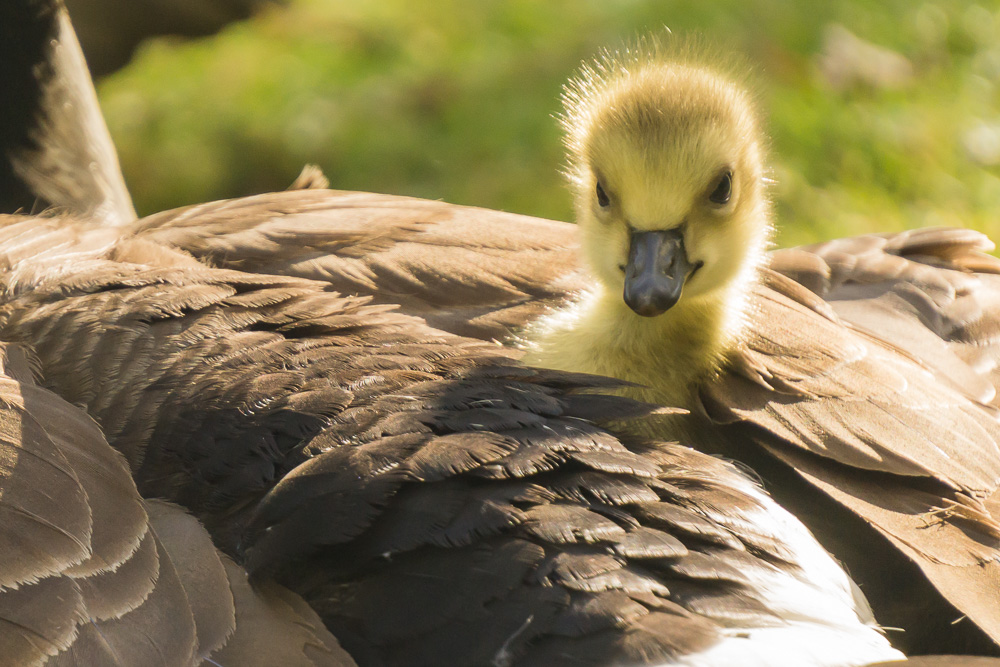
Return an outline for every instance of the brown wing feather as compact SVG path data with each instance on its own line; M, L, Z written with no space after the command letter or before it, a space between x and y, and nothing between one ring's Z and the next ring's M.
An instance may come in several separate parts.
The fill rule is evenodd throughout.
M887 342L857 332L837 321L818 316L794 298L795 293L774 282L756 291L754 323L739 353L745 358L740 367L764 368L767 376L736 372L706 389L706 406L717 421L749 421L807 450L846 465L896 474L933 478L954 489L981 495L991 493L1000 482L1000 428L995 411L940 383L925 368Z
M576 237L573 225L482 209L387 195L317 191L296 191L210 204L157 214L139 221L134 236L179 249L213 265L251 272L297 276L325 281L344 294L372 295L377 303L399 304L403 312L424 317L432 326L462 335L501 340L583 285L576 268Z
M273 584L260 598L246 581L246 573L223 561L202 525L178 508L159 502L144 502L139 496L123 457L108 445L96 424L83 412L33 383L31 361L18 347L0 344L0 449L0 544L3 584L0 594L0 662L13 665L193 665L217 649L239 653L245 645L283 647L282 653L260 651L256 657L271 655L263 664L277 664L301 658L308 665L353 665L314 616L303 614L304 602ZM253 630L240 627L248 608L259 614L274 614L267 625L253 624ZM276 642L311 625L310 643L297 646ZM230 584L241 589L235 609Z
M1000 260L984 253L994 247L984 236L968 229L920 229L893 235L873 235L833 241L815 246L774 252L771 267L795 279L826 300L843 321L895 345L934 373L937 380L979 401L998 403L1000 319Z
M716 422L752 424L760 428L751 435L769 453L880 532L933 583L939 592L995 640L1000 640L1000 514L990 501L1000 486L1000 433L995 402L996 320L1000 317L999 262L981 252L993 246L975 231L938 229L842 240L773 253L770 272L755 294L754 322L745 345L719 380L702 388L706 413ZM865 582L864 570L845 555L854 572ZM742 435L735 447L750 445ZM800 500L783 496L792 506Z

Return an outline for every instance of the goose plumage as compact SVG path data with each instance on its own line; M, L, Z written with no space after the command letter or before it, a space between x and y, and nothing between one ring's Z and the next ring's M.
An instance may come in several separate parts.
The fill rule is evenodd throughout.
M355 297L341 297L320 282L208 268L186 257L150 265L148 247L107 242L108 227L76 225L76 245L58 247L43 237L66 238L72 221L9 218L0 231L0 248L12 247L0 317L0 337L31 346L47 387L86 408L130 464L141 494L179 502L203 523L217 544L256 578L284 584L309 601L353 658L362 664L556 664L560 663L725 665L739 655L745 664L861 664L896 655L875 624L859 591L802 526L734 466L678 445L621 440L594 424L645 415L651 408L627 399L572 390L608 388L608 380L522 367L511 350L431 329L422 321Z
M82 411L36 384L30 356L19 346L4 343L0 349L0 421L2 425L0 487L0 665L189 665L212 659L219 665L255 652L260 663L343 666L354 664L314 613L298 596L273 584L251 588L246 573L214 547L206 530L184 510L170 503L140 498L123 457L108 445L96 423Z
M873 235L771 253L765 280L755 287L768 309L757 325L761 341L743 349L699 395L701 421L686 434L710 433L718 440L698 445L748 462L765 476L770 491L802 517L860 581L886 625L911 628L907 638L894 639L917 650L971 650L950 623L961 616L938 598L939 593L983 624L991 625L994 557L991 514L982 512L980 485L988 480L996 434L991 404L995 402L995 259L983 253L993 246L982 235L968 230L928 229L889 235ZM492 340L530 322L517 317L571 301L575 291L587 290L586 277L575 272L574 239L579 231L571 225L547 222L533 240L531 219L495 219L525 236L505 249L497 242L484 252L484 241L421 244L434 238L435 208L452 218L468 217L470 227L488 236L492 212L374 195L316 193L310 214L285 199L286 212L275 216L268 207L282 205L283 194L263 196L239 227L227 228L229 202L214 205L213 223L199 230L186 223L186 209L149 218L142 234L220 265L321 279L353 293L370 294L434 321L437 326ZM861 480L872 465L898 465L906 474L871 475L868 498L903 506L902 510L876 516L872 503L843 494L858 483L838 480L815 491L786 473L810 462ZM336 247L340 233L359 220L382 221L378 249L360 256ZM475 292L478 279L492 298L479 305L472 328L460 317L453 294ZM928 617L913 601L932 601L942 620L939 633L917 630ZM866 395L861 392L856 363L867 375L890 382ZM954 447L953 426L965 428L979 453ZM437 273L435 260L463 257L464 272ZM968 466L967 499L950 488L959 467ZM828 494L869 524L858 523L821 499ZM890 415L886 421L854 422L863 410ZM950 447L918 449L930 432ZM382 291L374 277L389 276L395 289ZM924 543L925 536L948 530L951 537ZM517 265L516 281L503 282L504 270ZM824 440L809 439L808 423L823 436ZM921 582L933 574L938 594ZM791 458L812 445L813 452L802 460ZM519 264L529 251L537 264ZM969 527L981 534L966 544ZM924 496L926 481L939 485ZM977 639L976 650L993 650ZM812 413L795 415L796 404ZM411 224L428 231L414 235Z

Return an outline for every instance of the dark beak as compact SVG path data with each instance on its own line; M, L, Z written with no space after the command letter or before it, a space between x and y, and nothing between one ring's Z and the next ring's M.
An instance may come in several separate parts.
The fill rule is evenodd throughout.
M687 257L681 230L676 228L664 231L632 232L628 260L625 270L624 300L631 309L641 316L652 317L662 314L675 305L680 297L685 281L699 267L691 264Z

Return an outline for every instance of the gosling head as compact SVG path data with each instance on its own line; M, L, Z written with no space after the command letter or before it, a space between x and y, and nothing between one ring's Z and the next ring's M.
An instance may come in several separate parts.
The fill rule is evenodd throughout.
M703 66L644 53L620 59L611 55L570 83L566 89L564 122L569 158L568 174L572 185L585 255L597 279L616 294L638 315L646 317L660 316L681 301L692 302L700 296L751 281L770 236L770 211L765 189L764 142L750 96L737 84Z

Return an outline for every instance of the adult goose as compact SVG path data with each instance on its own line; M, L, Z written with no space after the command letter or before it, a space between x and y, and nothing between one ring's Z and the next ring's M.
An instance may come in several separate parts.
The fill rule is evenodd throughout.
M1000 581L996 493L1000 479L996 388L999 263L984 253L993 245L975 231L936 229L857 238L765 254L772 221L765 193L763 138L750 97L733 80L695 63L648 54L621 58L588 70L568 95L567 121L580 228L429 202L362 194L300 193L213 204L153 216L136 224L135 233L221 266L320 279L348 293L368 294L462 334L501 339L541 309L573 301L531 326L526 336L529 359L542 365L621 377L645 386L625 391L644 400L686 405L692 414L657 419L652 431L748 462L760 473L780 502L800 516L861 582L883 623L907 631L894 639L911 651L964 650L995 652L1000 633ZM581 239L590 274L574 274L576 238Z
M619 438L595 424L647 415L652 408L622 397L575 392L613 387L611 380L521 367L510 350L445 333L362 298L338 296L320 282L207 268L181 253L108 236L120 230L73 220L10 217L0 228L0 255L4 262L0 338L30 346L47 387L86 409L128 461L140 493L183 504L206 526L216 545L261 581L277 581L304 597L355 660L362 664L503 664L856 665L899 656L879 632L860 592L806 530L735 466L679 445Z

